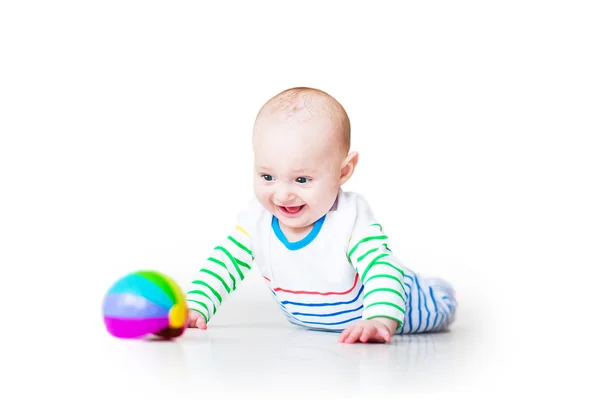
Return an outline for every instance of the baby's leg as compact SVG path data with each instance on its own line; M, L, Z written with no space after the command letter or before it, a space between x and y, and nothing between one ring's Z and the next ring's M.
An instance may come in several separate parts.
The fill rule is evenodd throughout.
M454 321L457 305L454 290L451 285L442 279L421 277L408 269L405 273L404 283L407 294L406 312L403 326L396 332L402 334L408 333L437 332L445 329Z

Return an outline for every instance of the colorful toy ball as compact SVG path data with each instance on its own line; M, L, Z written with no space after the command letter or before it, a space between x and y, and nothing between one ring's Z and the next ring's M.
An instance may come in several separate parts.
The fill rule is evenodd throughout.
M180 288L172 279L161 273L154 271L137 271L121 278L112 285L106 294L103 301L103 315L106 328L111 335L120 338L140 338L147 335L156 335L163 338L174 338L183 334L187 325L188 310L185 298Z

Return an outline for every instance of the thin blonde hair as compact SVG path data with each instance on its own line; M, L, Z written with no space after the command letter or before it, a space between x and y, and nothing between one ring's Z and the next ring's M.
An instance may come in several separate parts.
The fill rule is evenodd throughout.
M260 109L256 117L256 121L262 118L275 114L284 113L286 119L296 119L299 110L298 106L304 107L310 116L319 115L317 116L329 118L339 130L339 137L342 148L346 153L349 151L351 143L351 128L349 118L343 106L331 95L319 89L307 87L293 87L285 90L277 94L268 100Z

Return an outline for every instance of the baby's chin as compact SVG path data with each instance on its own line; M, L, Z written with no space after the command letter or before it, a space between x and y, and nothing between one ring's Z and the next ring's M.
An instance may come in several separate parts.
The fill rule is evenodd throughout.
M310 228L314 223L312 223L305 221L302 222L298 221L291 221L288 219L284 218L280 218L280 222L284 224L287 227L292 229L299 230Z
M295 218L291 218L284 216L278 216L280 223L284 224L287 227L292 229L299 230L308 229L312 227L318 219L318 218L308 215L303 217Z
M285 222L287 226L294 227L301 227L304 223L305 225L307 220L306 209L307 207L304 205L301 207L290 210L280 206L274 205L271 211L280 221Z

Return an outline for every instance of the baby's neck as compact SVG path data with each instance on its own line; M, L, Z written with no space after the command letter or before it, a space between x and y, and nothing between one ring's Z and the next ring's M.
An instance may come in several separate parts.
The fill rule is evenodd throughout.
M299 228L292 228L282 224L280 226L281 230L284 234L288 241L293 242L298 241L302 239L307 236L312 229L314 224L305 227Z

